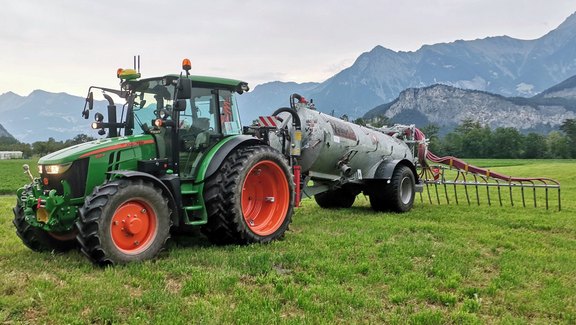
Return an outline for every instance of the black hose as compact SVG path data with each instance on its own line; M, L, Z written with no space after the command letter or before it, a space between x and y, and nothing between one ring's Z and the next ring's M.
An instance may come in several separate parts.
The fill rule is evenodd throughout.
M293 109L285 107L283 107L278 109L271 115L275 116L279 114L279 113L286 112L291 114L293 119L293 126L294 124L296 130L301 130L301 121L296 111Z
M290 107L295 110L294 99L296 99L300 102L305 101L304 97L296 93L295 93L290 96Z

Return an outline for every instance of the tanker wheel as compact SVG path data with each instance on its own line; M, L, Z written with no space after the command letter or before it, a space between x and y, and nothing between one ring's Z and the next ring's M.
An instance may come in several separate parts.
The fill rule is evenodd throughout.
M170 210L168 206L168 201L163 195L160 189L142 180L119 179L95 188L93 192L86 200L84 206L80 208L80 216L76 224L79 231L77 238L83 253L94 263L102 266L114 264L121 264L152 259L163 249L168 238L171 225Z
M322 208L329 209L348 208L352 207L352 206L355 201L356 195L353 193L342 188L334 190L321 193L314 196L316 203Z
M219 244L236 244L265 243L282 237L290 224L294 205L294 186L292 174L284 157L277 151L267 146L252 146L238 149L227 157L217 174L209 178L206 182L204 196L208 213L208 222L202 229L203 233L213 242Z
M77 248L78 244L76 240L77 231L73 230L69 232L49 232L31 225L25 220L22 206L17 205L13 210L14 215L13 224L16 229L16 233L25 245L32 250L40 252L45 251L65 252Z
M402 165L398 165L394 171L389 183L382 185L384 185L382 190L379 189L373 190L369 198L372 209L379 211L408 212L412 208L415 196L415 178L413 172L409 167Z

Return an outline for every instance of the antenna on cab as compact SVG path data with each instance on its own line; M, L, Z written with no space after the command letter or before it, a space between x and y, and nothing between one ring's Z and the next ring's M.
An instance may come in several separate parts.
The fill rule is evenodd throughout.
M136 72L139 73L140 73L140 55L135 55L134 58L134 70L138 71Z

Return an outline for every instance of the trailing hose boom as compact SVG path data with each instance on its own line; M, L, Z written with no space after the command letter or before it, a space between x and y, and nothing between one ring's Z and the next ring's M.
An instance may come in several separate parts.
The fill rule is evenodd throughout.
M550 192L555 190L558 210L561 210L561 198L560 183L554 179L543 177L514 177L469 164L462 160L451 156L439 157L428 150L426 137L420 130L415 129L415 138L418 143L418 155L420 167L420 176L427 190L429 204L437 203L441 205L440 193L438 187L443 187L443 197L448 205L452 199L459 205L457 187L463 187L467 204L470 205L473 200L480 206L480 199L479 188L486 188L486 194L485 199L488 205L492 205L492 197L497 197L500 206L503 206L504 197L509 197L510 206L514 206L514 189L520 189L520 197L515 200L521 200L522 206L526 207L528 194L524 193L526 189L531 190L531 197L534 207L538 206L538 200L537 190L545 190L543 199L548 210L553 194ZM430 186L434 188L436 200L432 199ZM470 191L474 191L475 197L471 199ZM503 194L501 189L507 189L509 193ZM490 188L496 188L496 193L491 192ZM448 186L453 188L449 193ZM425 200L421 196L421 201Z

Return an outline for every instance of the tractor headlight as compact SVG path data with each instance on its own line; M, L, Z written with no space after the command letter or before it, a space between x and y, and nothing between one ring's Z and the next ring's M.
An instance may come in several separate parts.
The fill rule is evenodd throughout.
M46 173L49 174L61 174L65 172L70 168L71 164L72 163L67 163L69 164L51 165L44 165L43 167ZM40 166L39 169L41 168Z

